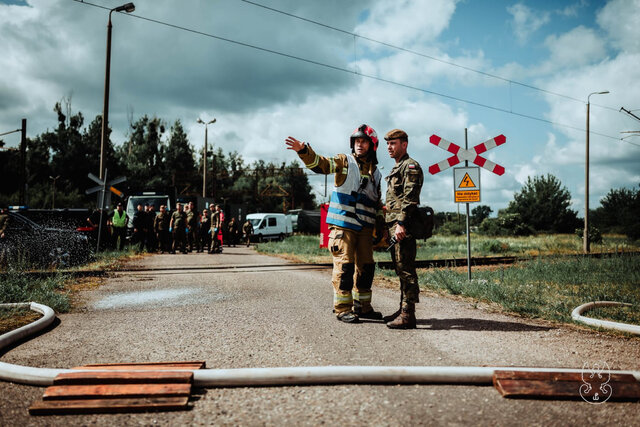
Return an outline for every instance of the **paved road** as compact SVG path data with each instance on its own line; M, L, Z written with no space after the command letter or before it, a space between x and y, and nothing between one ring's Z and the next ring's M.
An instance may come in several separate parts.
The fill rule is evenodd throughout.
M520 366L581 368L585 362L604 360L614 369L640 369L640 339L616 338L589 331L549 325L494 313L470 303L426 295L418 307L418 330L393 332L377 321L348 326L335 320L331 312L330 271L295 267L278 258L261 256L246 248L230 248L220 255L193 254L149 256L131 265L149 270L113 273L102 287L82 292L82 308L60 316L60 323L52 330L2 355L3 362L41 367L66 368L92 363L149 362L180 360L205 360L209 368L349 365ZM27 407L42 395L42 388L0 382L0 426L27 425L338 425L532 425L611 424L640 425L640 403L609 403L594 405L579 401L504 400L493 387L433 385L384 386L366 385L208 389L200 391L191 411L171 413L36 417L29 417ZM388 314L397 308L398 292L377 286L374 290L374 306Z

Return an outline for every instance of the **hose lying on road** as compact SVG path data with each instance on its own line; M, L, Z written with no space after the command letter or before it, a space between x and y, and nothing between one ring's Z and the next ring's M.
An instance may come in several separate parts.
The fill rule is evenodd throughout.
M623 306L632 306L632 304L608 301L597 301L583 304L577 307L573 310L571 315L574 320L588 325L592 326L621 331L633 334L640 335L640 326L610 321L596 319L583 316L581 314L586 311L600 307Z
M571 372L582 373L581 369L506 367L395 366L382 367L376 366L314 366L306 367L216 369L204 369L194 370L194 386L205 387L269 386L313 384L323 385L338 384L461 384L492 385L494 372L500 370L513 370L533 372ZM82 370L38 368L17 365L0 362L0 380L29 385L48 386L52 384L55 377L61 373L78 372ZM0 336L0 352L5 347L27 336L34 334L50 325L56 317L51 308L37 303L25 303L23 304L0 304L0 308L23 307L42 313L43 317L32 323ZM632 374L640 382L640 371L610 371L611 374Z

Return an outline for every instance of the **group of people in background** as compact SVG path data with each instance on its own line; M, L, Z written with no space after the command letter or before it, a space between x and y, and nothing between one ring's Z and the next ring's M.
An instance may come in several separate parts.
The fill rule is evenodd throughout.
M218 204L211 209L204 209L201 213L196 210L193 201L186 204L177 203L175 211L169 212L163 204L157 213L154 205L138 205L132 219L124 210L122 204L118 203L115 210L108 215L103 215L102 246L123 250L127 242L127 230L130 220L133 230L130 244L137 245L138 252L182 253L195 252L222 253L223 239L228 246L235 246L243 239L248 247L253 233L253 225L247 220L240 228L239 221L234 217L225 222L223 211ZM96 229L96 237L99 231L100 211L96 210L86 221Z

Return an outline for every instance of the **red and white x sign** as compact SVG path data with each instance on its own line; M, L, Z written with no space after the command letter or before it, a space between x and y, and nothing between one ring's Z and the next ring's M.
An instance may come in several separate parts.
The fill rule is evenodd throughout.
M434 134L430 138L431 143L441 148L454 154L454 156L435 164L431 165L428 169L431 174L435 174L451 167L463 161L470 161L479 166L499 175L503 175L505 171L504 167L493 162L479 155L506 142L506 137L501 135L479 144L471 149L464 149L452 142L446 140Z

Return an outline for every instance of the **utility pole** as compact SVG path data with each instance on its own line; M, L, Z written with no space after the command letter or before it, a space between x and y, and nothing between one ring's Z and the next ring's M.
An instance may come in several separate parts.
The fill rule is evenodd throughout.
M26 203L26 146L27 144L26 137L27 119L23 117L22 122L21 132L20 155L20 194L19 205L24 206Z

